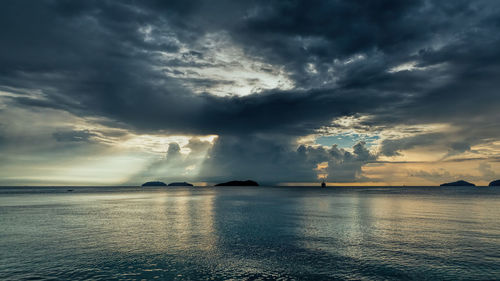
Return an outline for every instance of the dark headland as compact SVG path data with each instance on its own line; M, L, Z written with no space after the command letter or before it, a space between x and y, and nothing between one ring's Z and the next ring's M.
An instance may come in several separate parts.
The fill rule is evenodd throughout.
M495 180L491 182L490 182L488 186L500 186L500 180Z
M244 181L231 181L217 184L214 186L258 186L260 185L256 182L251 180L248 180Z
M475 184L471 183L468 182L463 180L461 180L457 181L448 183L444 183L439 186L475 186Z
M168 186L193 186L193 184L185 182L172 182L174 183L169 183Z
M159 181L149 181L151 182L147 182L141 185L144 187L147 186L168 186L164 183Z

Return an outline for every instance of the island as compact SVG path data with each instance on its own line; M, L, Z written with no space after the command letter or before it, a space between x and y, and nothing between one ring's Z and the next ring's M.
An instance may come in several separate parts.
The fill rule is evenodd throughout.
M448 183L444 183L439 186L475 186L475 184L471 183L468 182L463 180L461 180L457 181Z
M168 186L193 186L193 184L185 182L172 182L174 183L169 183Z
M495 180L491 182L490 182L488 186L500 186L500 180Z
M217 184L214 186L258 186L260 185L256 182L251 180L248 180L244 181L231 181Z
M147 182L141 185L144 187L151 186L168 186L164 183L159 181L149 181L151 182Z

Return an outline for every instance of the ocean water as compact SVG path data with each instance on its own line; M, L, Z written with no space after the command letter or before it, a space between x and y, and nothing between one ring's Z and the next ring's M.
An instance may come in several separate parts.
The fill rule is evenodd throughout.
M86 187L57 188L3 187L0 191L0 280L268 280L500 280L500 188L445 187L375 187L369 188L331 187L326 189L306 187L198 187L194 188Z

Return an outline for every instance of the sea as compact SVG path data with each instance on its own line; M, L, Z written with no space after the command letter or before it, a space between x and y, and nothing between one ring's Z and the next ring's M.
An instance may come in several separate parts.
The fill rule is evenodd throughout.
M485 187L260 187L0 187L0 280L500 280L500 188Z

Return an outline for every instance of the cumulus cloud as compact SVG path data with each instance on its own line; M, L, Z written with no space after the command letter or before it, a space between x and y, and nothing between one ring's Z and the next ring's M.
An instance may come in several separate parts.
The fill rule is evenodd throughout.
M335 145L329 147L305 145L297 146L286 139L276 139L276 135L271 138L267 136L247 136L243 137L223 136L215 143L203 165L200 177L213 182L237 178L248 178L257 179L261 182L275 184L281 182L315 182L325 176L334 181L341 182L363 181L362 170L363 165L375 160L376 156L366 148L363 142L357 143L350 152ZM324 169L318 169L319 164L328 163Z
M204 181L204 179L199 178L199 171L206 157L207 152L213 144L209 141L205 141L195 137L189 138L189 142L182 147L176 142L169 143L167 151L165 155L149 163L128 179L125 183L134 184L140 184L140 183L151 179L162 180L169 182L178 181ZM188 149L188 152L182 153L182 149Z

